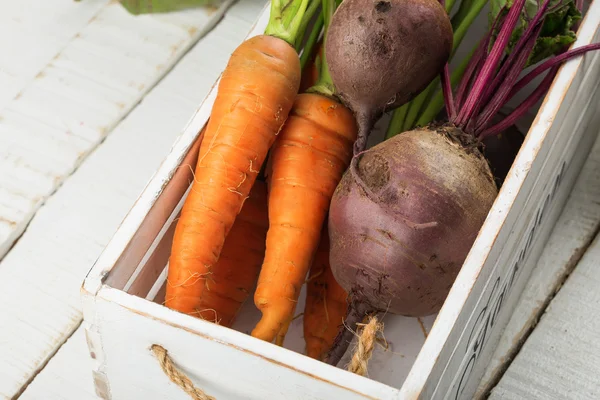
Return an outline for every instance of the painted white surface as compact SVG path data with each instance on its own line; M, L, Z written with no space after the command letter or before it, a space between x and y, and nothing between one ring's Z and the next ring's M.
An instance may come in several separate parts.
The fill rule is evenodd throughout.
M146 96L142 102L80 166L36 214L27 230L15 246L0 263L0 379L0 399L11 398L43 365L80 323L81 318L79 290L84 277L145 185L169 150L173 142L224 67L231 52L245 35L265 3L261 0L244 0L232 7L223 20L206 38L200 41L164 79ZM57 374L58 363L49 365L40 376L45 382L52 379L43 377L47 374ZM72 392L66 392L70 399L80 399L80 393L74 384ZM81 368L87 368L87 363L82 361Z
M535 329L490 396L490 400L516 400L520 399L537 400L560 399L585 400L595 400L600 398L600 343L597 336L600 331L600 320L597 316L600 305L600 270L599 266L600 254L600 236L597 236L581 261L552 301Z
M484 394L495 384L520 347L525 337L534 327L554 293L558 290L567 276L576 266L600 228L600 140L596 138L596 142L586 162L562 213L527 284L527 289L523 292L499 342L478 390L478 395ZM590 129L600 130L600 108L596 118L590 125Z
M94 390L92 376L90 372L92 368L92 362L88 352L84 329L78 328L49 362L41 373L36 377L19 398L21 400L98 400Z
M0 18L0 50L3 55L0 67L0 259L24 230L34 214L44 201L106 136L143 96L219 18L233 0L226 0L219 10L199 9L156 16L133 17L116 2L104 0L22 0L3 2Z
M190 398L182 390L170 382L164 374L150 350L151 344L159 344L166 348L178 365L194 382L197 386L218 399L237 400L261 400L268 399L315 400L346 399L350 400L383 399L397 399L397 389L334 367L252 337L218 325L182 314L116 289L104 287L95 299L93 310L85 307L86 318L84 322L93 351L101 365L97 371L110 378L97 386L105 399L124 400L141 398L184 400ZM331 376L336 376L335 384L331 384ZM129 357L121 357L127 350Z

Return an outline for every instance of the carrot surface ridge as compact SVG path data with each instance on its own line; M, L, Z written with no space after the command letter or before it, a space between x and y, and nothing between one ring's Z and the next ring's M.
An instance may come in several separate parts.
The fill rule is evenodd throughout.
M310 270L307 286L306 302L303 317L304 338L306 343L306 354L310 357L322 361L330 350L343 324L347 310L347 294L334 278L329 261L329 238L327 230L327 224L325 224L319 247L316 253L314 262Z
M286 119L298 91L301 73L298 55L294 48L284 40L269 35L259 35L246 40L232 54L219 83L217 95L200 149L191 190L185 202L176 228L169 265L166 306L184 313L195 315L201 308L199 301L206 286L206 280L220 256L224 242L254 183L268 151Z
M314 254L319 243L321 230L334 191L350 161L357 128L352 112L332 98L314 93L306 93L297 96L294 106L284 127L272 149L270 163L269 190L269 229L267 236L265 260L262 266L254 299L263 316L251 334L270 343L292 317L302 284L312 263Z
M224 326L231 327L242 305L249 296L255 285L264 258L266 234L268 229L267 196L266 184L262 181L257 180L251 190L249 197L245 202L226 239L219 259L212 269L212 273L206 277L205 288L201 292L196 305L197 312L195 316Z

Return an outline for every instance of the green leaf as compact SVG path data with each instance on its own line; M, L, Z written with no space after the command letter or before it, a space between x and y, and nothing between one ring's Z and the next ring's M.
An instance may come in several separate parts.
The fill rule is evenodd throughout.
M216 6L222 2L222 0L120 0L122 6L130 13L135 15L157 13L164 13L194 8L209 6Z
M546 15L544 19L542 29L526 65L530 66L559 53L576 40L576 34L572 29L574 25L581 20L581 13L576 7L573 0L563 0L563 4ZM536 0L526 0L524 10L522 11L519 23L513 32L508 48L508 54L512 51L515 45L523 33L527 26L538 10L538 4ZM490 22L494 20L502 10L506 6L505 13L514 4L514 0L491 0ZM548 8L552 9L562 0L551 0Z

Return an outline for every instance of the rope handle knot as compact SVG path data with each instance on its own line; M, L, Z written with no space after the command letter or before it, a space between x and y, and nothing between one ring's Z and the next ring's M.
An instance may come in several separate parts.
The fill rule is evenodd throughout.
M162 370L172 382L178 386L194 400L216 400L215 398L209 395L202 390L196 387L186 374L185 374L177 367L165 348L157 344L152 344L151 349L157 359Z
M383 331L383 324L375 317L370 317L368 323L364 326L360 335L350 363L348 367L349 371L362 376L366 376L368 363L372 355L377 338L378 333ZM186 393L194 400L216 400L216 399L194 385L187 375L177 367L165 348L157 344L152 344L151 350L157 359L162 370L169 379Z
M378 340L377 334L383 331L383 323L379 322L376 316L370 316L367 324L363 326L361 334L358 336L358 340L350 363L347 370L362 376L366 376L368 363L372 355L376 343Z

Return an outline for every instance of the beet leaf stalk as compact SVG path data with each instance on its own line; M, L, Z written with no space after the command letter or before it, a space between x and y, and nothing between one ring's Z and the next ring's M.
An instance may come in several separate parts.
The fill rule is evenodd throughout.
M407 130L412 129L424 106L432 100L436 90L440 85L440 80L436 79L422 92L414 99L410 102L396 109L393 114L386 134L386 138L390 138L397 134ZM459 9L452 19L453 35L453 48L450 60L462 42L468 30L480 13L483 8L488 2L488 0L463 0L460 4ZM461 77L461 68L459 68L452 74L452 82L456 83ZM451 11L451 4L445 2L447 12ZM439 108L443 107L442 99L440 90Z
M566 0L560 1L552 0L549 4L541 31L537 37L534 48L531 52L526 66L533 65L550 56L559 54L567 49L576 39L575 32L581 19L581 1ZM412 129L416 126L424 126L432 122L444 108L443 94L440 87L435 95L430 95L423 104L419 103L422 99L417 99L395 112L387 133L386 138L392 137L396 134ZM518 23L512 33L506 53L512 52L519 38L532 22L536 15L539 7L544 4L534 1L527 1L520 14ZM506 0L490 0L492 21L497 20L500 13L506 14L510 8L512 3ZM459 67L453 71L451 75L452 87L456 87L463 74L473 52L464 59ZM457 21L462 21L465 17L473 0L464 0L459 9L452 19L453 25L456 29ZM436 88L430 86L430 91ZM418 119L414 119L418 112Z
M511 125L545 95L561 63L588 51L600 49L600 44L582 46L548 58L523 77L521 73L537 54L536 47L550 16L568 0L542 0L524 24L522 18L526 0L515 0L509 5L504 5L497 14L490 30L473 53L455 94L452 90L450 70L444 68L440 79L449 116L446 122L427 125L395 136L355 156L332 197L329 214L330 264L336 280L348 294L349 304L344 328L339 334L327 358L328 363L337 365L352 339L356 324L369 315L383 312L412 317L426 316L439 311L486 218L498 192L489 164L482 151L481 139L495 135ZM526 99L508 116L498 119L499 111L512 96L538 75L549 70L548 74Z

